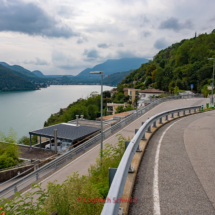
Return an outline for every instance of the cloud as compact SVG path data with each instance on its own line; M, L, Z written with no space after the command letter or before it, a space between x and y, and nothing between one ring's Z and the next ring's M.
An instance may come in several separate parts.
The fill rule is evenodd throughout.
M97 45L99 47L97 48L101 48L105 49L110 47L111 45L112 44L108 45L106 43L102 43Z
M38 58L36 58L36 61L31 61L33 60L29 61L25 61L22 63L27 64L41 65L48 65L50 64L46 61Z
M66 70L71 70L75 68L74 66L68 65L61 65L56 67Z
M88 38L84 36L83 36L77 40L77 44L81 44L85 42L88 42Z
M143 37L147 37L151 35L151 32L149 31L143 31L142 33Z
M154 47L160 50L160 49L164 49L164 48L168 47L169 44L164 37L157 39L155 43L154 42Z
M121 43L118 43L118 47L124 47L124 45L121 41Z
M184 29L190 29L194 26L193 25L192 21L188 19L189 20L187 20L183 23L179 23L178 19L177 19L173 17L170 18L166 20L161 22L159 28L162 29L168 29L176 31L176 32L181 30Z
M128 50L126 51L117 51L117 58L130 58L137 57L134 52Z
M65 54L61 52L57 51L53 51L52 54L52 61L55 62L59 62L57 61L61 62L66 60L67 58Z
M83 55L86 55L88 57L86 58L94 59L99 58L99 54L97 50L94 49L90 50L85 49Z
M145 25L146 24L150 22L148 18L147 19L146 15L142 15L144 16L141 16L141 19L140 24L141 22L140 27L144 27Z
M80 34L73 32L71 28L66 25L63 25L61 21L58 21L51 17L44 11L34 3L26 3L19 0L14 0L8 1L0 0L0 31L10 31L22 33L30 35L38 35L52 38L54 37L58 38L60 37L69 38Z

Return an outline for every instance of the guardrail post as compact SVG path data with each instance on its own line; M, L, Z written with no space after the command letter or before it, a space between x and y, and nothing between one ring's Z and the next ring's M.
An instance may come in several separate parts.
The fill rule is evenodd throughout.
M158 127L156 125L156 121L153 122L153 127L157 128L155 127Z
M152 133L151 130L151 126L150 124L147 130L148 133Z
M142 140L147 140L145 137L145 131L144 134L142 138ZM145 122L142 122L142 126L144 123Z
M57 163L55 161L55 170L57 167Z
M115 174L117 170L117 168L109 168L109 189L110 189L112 182L114 178Z
M174 113L172 113L172 118L174 118Z
M160 124L162 124L162 116L160 119Z
M191 109L189 109L189 113L191 113Z
M36 181L39 179L38 174L37 172L36 175Z
M14 189L14 193L16 193L17 192L17 188L15 184Z
M183 113L185 115L186 110L184 110Z
M194 108L194 113L196 113L196 108Z
M166 116L166 120L168 120L168 113Z
M131 167L131 164L128 171L128 173L134 173L134 169L135 168ZM125 141L125 150L126 150L130 142L131 141Z
M178 112L178 116L180 116L180 112Z
M141 152L143 151L139 148L139 144L138 143L138 147L136 151L137 152ZM135 129L135 135L137 133L139 129Z

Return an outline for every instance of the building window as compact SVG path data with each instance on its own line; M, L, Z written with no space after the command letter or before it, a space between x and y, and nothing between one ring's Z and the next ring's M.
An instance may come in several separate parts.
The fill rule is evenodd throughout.
M132 91L130 91L130 95L132 95Z

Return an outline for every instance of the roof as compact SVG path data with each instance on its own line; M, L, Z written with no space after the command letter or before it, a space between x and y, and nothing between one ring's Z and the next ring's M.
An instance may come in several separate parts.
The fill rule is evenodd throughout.
M99 128L86 126L77 126L70 124L66 123L63 123L59 124L47 127L37 130L29 132L29 134L34 135L41 136L49 138L54 138L54 130L57 129L57 138L59 139L72 140L76 140L80 138L82 138L91 134L95 132L100 130Z
M134 88L123 88L123 91L125 91L129 89L136 89Z
M103 120L109 120L115 117L125 117L132 114L132 113L127 112L123 112L121 113L115 114L113 115L103 116ZM98 119L100 119L99 117Z
M164 93L164 91L152 88L147 88L149 89L141 90L140 93Z

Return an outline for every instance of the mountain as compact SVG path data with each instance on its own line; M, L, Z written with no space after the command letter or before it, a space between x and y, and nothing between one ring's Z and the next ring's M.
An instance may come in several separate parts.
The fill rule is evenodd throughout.
M0 65L0 91L17 91L32 90L36 90L36 86L32 83L29 81L28 81L22 77L12 72L7 68L2 65Z
M111 86L115 86L121 82L126 76L130 74L133 70L130 70L128 71L115 73L110 75L109 77L104 78L103 84L106 85Z
M88 68L79 73L76 77L86 76L87 77L91 71L103 71L105 75L110 75L114 73L131 70L132 69L136 69L140 67L143 64L149 61L147 60L149 59L141 58L123 58L121 59L110 59L101 64L99 64L95 66L92 68Z
M20 73L29 77L37 77L35 74L28 70L18 65L15 65L11 66L8 64L4 62L0 62L0 64L9 69Z
M32 72L34 74L38 77L45 78L46 77L41 71L37 70L36 70Z
M131 73L120 83L128 87L132 87L145 89L146 88L151 87L163 90L168 92L172 92L176 86L180 89L185 90L190 90L190 85L193 84L194 86L194 90L199 92L207 90L207 85L211 83L212 79L213 65L213 60L208 60L208 58L215 58L215 32L211 32L210 34L201 34L197 37L189 39L185 39L180 42L173 44L167 48L158 52L153 59L154 60L142 65Z
M70 78L75 76L72 75L45 75L45 77L52 78L61 78L65 76L69 77Z

